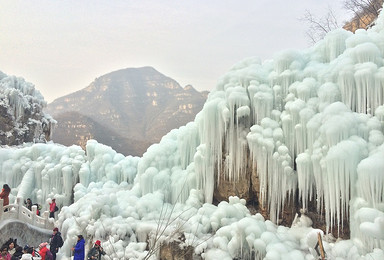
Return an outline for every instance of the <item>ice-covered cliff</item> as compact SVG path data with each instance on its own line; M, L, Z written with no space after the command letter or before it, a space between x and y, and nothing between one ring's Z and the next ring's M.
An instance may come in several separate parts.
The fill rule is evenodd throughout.
M52 127L55 122L52 117L43 112L43 108L47 105L43 97L39 91L35 89L34 85L25 81L23 78L12 76L8 76L0 71L0 123L0 143L3 145L18 145L24 142L43 142L49 140L51 135Z

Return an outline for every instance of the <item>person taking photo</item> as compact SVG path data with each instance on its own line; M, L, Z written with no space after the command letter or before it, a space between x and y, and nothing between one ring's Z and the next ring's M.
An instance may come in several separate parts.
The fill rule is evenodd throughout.
M101 241L99 240L97 240L91 250L89 251L87 256L87 260L101 260L101 256L106 254L105 253L105 252L101 246Z

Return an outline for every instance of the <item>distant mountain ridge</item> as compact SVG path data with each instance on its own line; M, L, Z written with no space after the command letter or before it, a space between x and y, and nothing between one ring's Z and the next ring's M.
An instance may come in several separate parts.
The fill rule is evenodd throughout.
M183 88L174 80L162 74L150 66L140 68L128 68L112 72L97 78L86 88L57 99L48 105L47 112L57 120L57 128L53 131L52 140L57 143L68 145L77 144L84 147L87 140L93 139L110 146L117 151L126 155L142 155L150 145L157 142L172 129L177 128L193 120L195 116L202 108L207 97L208 92L199 92L189 85Z

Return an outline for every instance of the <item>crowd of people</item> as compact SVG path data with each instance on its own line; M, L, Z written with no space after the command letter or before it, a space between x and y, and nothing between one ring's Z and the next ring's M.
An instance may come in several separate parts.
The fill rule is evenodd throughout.
M64 242L58 229L54 227L52 235L48 242L43 242L36 248L27 244L23 247L17 244L17 239L10 238L7 242L2 245L0 249L0 260L35 260L39 259L44 260L56 260L56 256ZM76 245L71 249L75 260L85 260L85 238L81 235L77 235L78 239ZM106 254L101 245L101 240L96 240L93 246L89 251L87 255L87 260L101 260L101 256ZM8 184L4 184L0 195L0 199L3 199L3 206L9 205L9 195L11 190ZM54 197L49 204L50 219L55 217L54 213L58 210ZM32 206L37 206L37 215L40 215L41 206L37 204L33 204L31 199L29 197L24 203L27 208L32 211Z
M59 228L54 228L53 233L51 237L48 242L44 242L40 244L37 248L28 245L28 244L23 247L17 244L17 239L10 238L7 242L2 245L0 250L1 252L0 256L0 260L22 260L26 259L31 260L39 259L44 260L56 260L56 255L62 246L64 242L58 229Z
M44 260L56 260L56 256L62 246L63 246L64 242L60 232L58 228L54 228L53 233L51 237L48 242L43 242L36 248L27 244L23 247L17 244L17 239L10 238L7 242L2 245L0 249L0 260L35 260L39 259ZM85 240L82 235L78 235L77 244L71 249L75 260L85 260ZM101 256L105 255L105 251L101 246L101 241L97 240L89 251L87 255L87 260L101 260Z
M17 239L10 238L7 242L2 245L0 249L0 260L9 260L30 259L55 260L59 249L63 244L63 240L59 231L58 228L54 228L53 233L51 237L48 242L44 242L39 245L38 248L26 245L23 247L17 244ZM9 204L9 195L11 190L8 184L4 184L1 192L0 197L3 201L3 207L8 206ZM36 214L40 215L41 206L37 204L33 204L31 199L29 197L24 203L27 208L32 211L32 206L37 206ZM55 218L54 213L59 210L54 199L49 203L50 217ZM4 211L8 211L7 207Z
M0 252L0 260L35 260L39 259L44 260L56 260L56 255L63 244L63 240L59 231L58 228L54 228L53 233L51 237L48 242L42 242L36 250L33 246L26 245L23 247L17 244L17 240L11 238L1 247ZM72 248L73 256L74 256L73 260L85 260L85 241L82 235L77 235L78 239L76 245ZM101 246L101 241L97 240L89 251L87 255L87 260L101 260L101 256L105 255L105 251Z

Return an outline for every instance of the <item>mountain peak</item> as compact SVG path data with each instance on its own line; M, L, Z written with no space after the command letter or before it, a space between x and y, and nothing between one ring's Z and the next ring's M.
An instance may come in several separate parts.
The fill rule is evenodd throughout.
M128 78L132 77L136 78L141 77L156 76L167 77L152 67L148 66L144 66L146 67L139 67L135 68L131 67L132 68L126 68L110 72L99 77L97 77L95 81L100 80L106 78Z
M184 89L186 91L195 90L196 91L191 84L189 84L185 86Z
M132 67L121 69L114 71L113 71L102 76L102 77L105 76L112 74L127 73L155 73L162 74L151 66L145 66L143 67Z
M86 88L58 99L48 105L48 112L54 116L58 122L58 127L53 134L53 140L66 145L79 144L75 138L85 137L80 134L70 139L69 128L74 136L76 131L70 123L83 128L81 133L88 133L94 139L111 146L117 151L127 155L141 155L150 144L160 141L161 137L173 129L181 126L193 120L196 114L202 109L206 96L197 91L189 84L184 89L174 80L162 74L151 66L136 68L127 68L111 72L97 78ZM91 134L90 122L94 125L103 126L104 131ZM141 142L146 146L133 150L133 139L135 145ZM59 122L61 117L64 122ZM116 148L116 143L121 146ZM85 119L81 122L81 118ZM66 140L59 139L66 138Z

